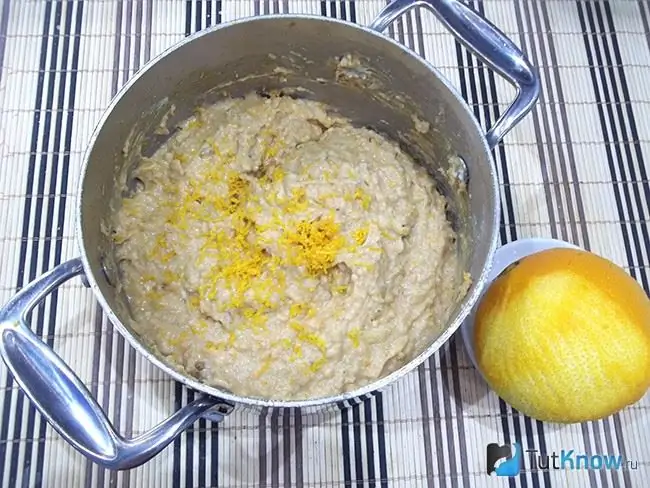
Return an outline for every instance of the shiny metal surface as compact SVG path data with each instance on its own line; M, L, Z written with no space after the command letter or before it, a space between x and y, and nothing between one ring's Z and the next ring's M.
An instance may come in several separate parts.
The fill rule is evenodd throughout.
M483 284L496 244L499 205L497 175L482 130L461 97L435 69L402 45L375 31L338 20L319 17L278 15L253 18L206 30L180 43L135 75L111 104L91 141L82 178L78 212L78 231L90 285L111 321L139 352L176 379L190 387L241 405L261 407L315 407L351 399L385 386L410 371L435 351L452 335L468 312ZM127 141L131 127L138 126L146 135L153 132L171 104L177 107L168 125L181 120L194 109L198 100L215 100L225 95L239 96L252 90L300 87L298 95L326 102L358 124L371 127L397 141L420 163L426 166L448 199L450 215L457 228L464 269L471 274L473 281L465 300L457 305L447 327L428 349L403 368L362 388L337 396L284 401L239 396L222 389L206 385L180 372L148 349L132 330L125 300L101 271L102 263L111 260L111 245L99 226L107 212L114 185L115 168L130 163L122 154L122 141ZM370 78L341 83L337 65L339 57L352 52L363 60L362 74ZM458 183L446 178L455 155L466 161L469 175L467 192L454 190ZM425 135L414 130L413 116L430 122L431 130ZM160 139L152 138L152 143L145 142L145 153L161 143ZM156 107L143 117L142 107ZM203 95L217 85L225 88Z
M127 469L141 464L157 454L179 434L202 416L208 416L213 422L222 420L233 409L232 405L206 395L188 404L148 432L137 438L125 439L118 434L88 390L61 358L32 332L25 321L30 311L51 292L65 282L83 272L83 265L78 257L57 266L21 290L0 311L0 352L11 373L27 396L59 434L84 455L109 469Z
M539 79L533 68L519 48L499 29L466 5L457 0L395 0L384 8L369 27L381 32L401 15L413 8L421 6L431 11L466 47L472 51L483 61L498 72L517 88L517 94L515 100L488 131L485 138L492 149L529 111L539 98L540 84Z
M467 317L484 287L497 244L499 213L498 180L489 149L523 116L537 96L528 89L529 102L514 110L485 136L463 100L437 70L403 46L372 29L333 19L298 15L273 15L237 21L203 30L159 55L130 79L107 108L89 142L84 160L77 203L76 229L81 257L62 264L26 287L0 310L2 338L0 352L19 384L59 433L90 460L113 469L127 469L147 461L201 415L218 422L236 406L282 408L288 407L321 408L342 400L352 401L384 387L413 370L445 343ZM357 390L336 396L287 401L242 397L225 390L206 385L182 373L153 353L131 328L125 297L114 287L118 264L113 261L110 239L102 232L101 222L109 210L110 198L116 190L116 173L131 162L129 151L122 151L136 126L146 155L164 141L153 132L173 104L175 111L169 118L170 126L188 116L197 104L256 90L291 89L295 95L324 101L360 125L368 126L398 141L416 161L425 166L449 201L449 215L459 236L458 243L463 269L472 276L472 284L465 298L456 307L446 328L426 350L397 371ZM129 440L121 439L82 383L58 356L29 331L24 319L29 310L54 288L82 272L109 320L137 351L176 380L205 394L141 437ZM477 52L496 62L497 68L522 81L495 52L502 37L489 37L477 48L480 33L493 35L491 30L472 31L464 20L454 18L453 2L432 2L448 19L448 26ZM386 8L372 27L380 29L414 3L398 0ZM343 72L337 60L349 53L361 60L360 70ZM414 117L429 122L431 128L425 135L414 128Z

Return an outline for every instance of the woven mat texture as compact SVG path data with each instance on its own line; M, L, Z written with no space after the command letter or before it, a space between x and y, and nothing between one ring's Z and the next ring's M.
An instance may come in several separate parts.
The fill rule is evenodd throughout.
M42 421L2 365L0 369L0 487L9 487L305 487L640 487L650 487L650 397L604 421L568 426L545 425L517 413L491 392L473 369L457 335L414 373L356 407L314 416L298 411L264 413L236 412L220 425L200 420L147 465L125 472L106 471L88 462ZM605 256L627 269L649 292L650 138L650 5L647 1L474 0L472 4L523 48L540 71L543 94L533 111L506 138L494 155L502 186L502 243L533 236L562 238ZM118 88L152 57L197 30L243 17L273 13L311 13L368 25L383 6L384 1L250 0L192 1L162 0L3 0L0 7L0 300L3 304L16 290L62 261L78 256L74 236L74 205L82 155L96 122ZM142 433L194 397L136 353L106 320L89 290L73 279L34 313L32 327L74 368L124 434ZM510 102L511 88L467 53L429 12L413 10L386 32L435 64L467 100L485 129ZM632 465L620 470L584 470L526 469L515 478L493 478L486 474L486 444L517 441L544 454L572 449L577 453L622 455Z

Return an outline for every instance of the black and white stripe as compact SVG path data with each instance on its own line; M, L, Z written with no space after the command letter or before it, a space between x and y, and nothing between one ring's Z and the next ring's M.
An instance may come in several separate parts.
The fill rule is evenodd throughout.
M376 391L357 399L337 403L338 410L341 420L340 443L341 465L344 487L368 487L384 488L388 486L388 470L386 436L384 421L384 408L383 393Z
M458 357L458 348L462 347L453 339L417 370L420 409L422 414L423 443L422 448L424 452L426 483L429 488L436 486L447 487L470 486L470 469L468 461L465 424L463 414L463 403L461 399ZM426 57L424 45L422 15L419 9L400 17L389 29L389 34L421 56Z
M63 477L82 486L130 485L222 486L230 482L239 486L302 487L305 480L334 486L340 483L335 472L340 466L345 486L425 485L416 466L406 469L407 478L394 476L393 463L407 463L404 441L397 438L410 432L394 414L404 402L394 389L336 410L336 421L315 426L337 451L334 460L311 444L311 429L301 430L309 421L298 411L268 411L255 426L245 425L244 417L232 417L218 430L203 420L148 466L134 472L108 473L89 463L78 478L71 463ZM25 143L26 191L17 282L19 288L61 259L63 219L72 122L79 126L79 113L73 115L77 57L84 42L78 23L91 17L90 2L46 2L36 7L34 1L25 4L44 13L40 58L33 62L39 68L31 143ZM584 47L570 48L581 57L586 55L596 101L591 108L606 143L597 145L614 181L610 188L620 223L620 238L631 273L648 290L648 207L650 199L646 166L639 141L647 141L638 107L629 102L639 94L629 94L619 44L632 41L617 36L612 12L616 3L580 1L562 5L572 22L582 21ZM494 7L501 12L511 11L520 31L519 41L540 68L543 86L542 99L528 120L535 139L529 149L539 157L551 235L580 244L586 248L600 245L597 232L588 235L589 209L588 191L578 185L582 144L570 103L564 103L577 89L555 67L562 62L566 32L551 22L558 2L514 1ZM467 450L473 450L472 415L462 401L467 392L457 339L453 339L418 374L420 396L415 398L423 417L414 432L424 437L416 451L426 458L426 475L429 486L468 486L485 481L475 475L484 466L468 463ZM5 384L0 422L0 486L47 486L57 479L51 471L63 451L61 441L45 441L45 426L9 377ZM147 0L127 0L109 4L118 11L113 41L116 54L106 67L114 65L113 94L149 56L151 25L172 25L189 33L220 21L221 1L193 1L182 4L181 17L169 13L172 3ZM157 379L155 368L146 369L97 308L93 354L91 390L125 434L151 411L144 404L140 416L134 410L135 372L140 368L147 379ZM494 80L459 48L461 89L485 127L499 117ZM542 452L546 442L564 442L547 449L572 448L582 441L566 433L552 435L499 402L501 427L506 441L534 439ZM587 452L627 452L634 459L638 444L629 433L624 444L620 417L575 427L583 435ZM512 186L517 174L505 171L506 150L502 145L494 153L503 186L502 242L506 242L527 233L526 223L516 218ZM391 28L390 33L423 56L425 48L421 15L415 10ZM354 21L373 8L365 4L336 0L311 3L303 8ZM55 294L33 313L33 326L52 344L55 316L64 306ZM643 472L590 472L579 480L592 486L630 486L642 479ZM166 405L171 397L181 407L194 395L162 376L154 389ZM287 0L256 0L249 7L229 6L235 17L248 9L260 14L289 11ZM551 481L561 485L563 477L526 473L510 484L517 486L550 486ZM8 12L18 4L4 0L0 15L0 61L3 53ZM638 1L639 25L649 26L647 2ZM230 442L250 428L250 447ZM313 474L327 469L334 474L331 480L315 479ZM236 481L225 474L229 465L244 475ZM167 24L150 13L155 9L172 20ZM650 50L650 39L645 44L640 36L639 50ZM253 477L246 477L246 461L252 465ZM435 63L440 52L427 55ZM385 432L384 406L389 422ZM416 395L417 385L406 390ZM259 441L253 452L246 450ZM578 144L574 155L573 137Z
M535 132L538 154L540 163L547 209L549 215L551 236L588 247L589 241L585 219L584 205L580 189L573 147L569 144L560 144L563 140L571 141L564 98L558 70L554 67L558 62L554 40L550 33L552 28L548 18L548 7L545 3L517 0L514 4L521 44L525 47L533 64L540 67L540 80L542 87L537 108L531 114ZM558 102L551 104L552 99Z
M66 3L47 4L45 8L37 90L24 211L17 290L61 261L68 181L79 51L81 22L83 14L83 1ZM0 434L0 459L5 460L8 439L27 438L28 442L11 446L9 470L0 470L0 486L6 482L39 485L42 481L47 425L20 390L8 390L4 398L2 430ZM53 292L31 317L31 327L48 345L53 346L58 299L58 292ZM8 429L10 415L14 415L13 434ZM5 386L9 388L15 384L9 375ZM9 13L3 7L3 14Z
M37 241L29 237L40 233L40 219L44 199L32 198L33 194L43 194L45 184L46 158L47 146L42 139L49 137L49 130L43 134L40 129L41 116L48 127L51 125L51 101L49 107L45 99L53 100L53 96L45 96L53 89L45 78L49 75L48 68L51 64L48 54L50 48L50 33L52 29L52 20L55 16L52 5L48 4L45 11L39 65L39 74L30 148L30 156L27 180L26 197L23 215L22 240L20 249L19 268L17 279L17 290L36 277L36 261L39 251ZM7 460L7 447L11 447L11 463L15 465L17 461L19 444L8 446L7 440L20 437L23 411L24 394L19 390L7 390L4 399L2 428L0 432L0 459ZM11 484L16 483L16 466L0 470L0 480L4 486L5 478L9 478ZM31 316L31 325L34 329L34 319L41 317L43 306L48 303L47 299ZM11 375L7 375L5 387L10 389L15 383ZM11 414L15 416L13 434L8 433ZM42 320L40 324L36 323L36 331L42 336ZM33 213L39 224L36 228L32 219ZM34 412L33 408L30 413L33 420ZM39 162L36 154L42 155ZM60 20L61 14L59 10L58 15ZM26 262L29 255L30 263Z
M650 201L650 190L644 158L639 143L639 138L616 33L610 5L606 3L584 3L577 0L576 7L583 33L584 46L589 62L591 79L597 104L598 115L616 203L616 211L621 223L621 233L627 261L631 275L636 278L649 294L650 290L647 276L649 239L646 209ZM587 448L594 452L609 451L619 453L625 457L627 453L622 431L620 415L616 414L610 418L584 425L583 432L588 443ZM613 485L619 487L621 474L625 486L632 486L629 471L610 472ZM600 472L600 479L603 486L608 484L607 472Z
M462 353L460 342L454 338L418 369L420 404L423 417L422 422L427 486L455 487L471 485L471 477L483 466L469 465L468 450L473 441L467 437L464 413L459 357ZM484 127L489 127L500 116L494 75L490 70L486 76L483 66L456 41L455 44L456 62L458 66L459 88L464 99L473 109L475 115ZM500 235L503 243L517 238L514 207L504 146L502 144L493 152L503 188L502 199ZM388 31L421 55L425 55L421 12L417 11L398 20ZM501 412L501 426L506 442L524 439L515 411L513 419L513 434L508 420L510 410L503 401L498 401ZM471 6L485 16L483 2L475 3ZM522 486L527 486L527 478L523 474L519 480ZM533 481L537 480L537 475L533 475ZM523 422L530 425L529 419ZM526 431L530 436L530 427Z
M489 127L500 117L500 111L494 72L486 69L483 63L467 52L460 43L456 43L458 63L461 67L459 72L461 93L472 108L476 117L484 127ZM537 430L537 437L544 443L543 424L522 415L499 398L499 407L501 415L501 427L505 443L520 442L523 450L537 448L533 430ZM500 143L493 152L501 184L502 211L501 220L501 244L518 239L511 183L504 143ZM534 488L540 487L540 476L539 472L521 471L518 480L522 487L528 487L530 482ZM484 1L473 1L468 4L485 16ZM509 484L514 487L516 482L515 478L509 478ZM452 369L458 369L458 364L452 364Z
M135 350L128 345L123 337L115 331L105 316L100 306L95 304L95 324L94 357L104 357L103 365L95 361L92 368L91 392L98 400L111 419L118 430L129 438L133 433L134 409L134 388L137 358ZM115 96L121 87L140 67L141 61L147 62L151 52L152 5L149 0L135 0L116 3L113 43L113 54L111 84L111 97ZM86 460L85 473L86 486L104 486L107 482L111 487L118 483L122 486L129 486L131 475L129 471L119 472L105 470ZM98 386L102 383L101 392Z
M646 34L650 33L650 4L645 0L638 0L638 6L641 20L644 32L646 33L645 38L648 49L650 52L650 36Z
M356 23L357 21L356 5L354 0L329 0L331 1L321 0L320 3L320 14L323 16L336 18Z
M464 421L460 396L460 384L457 370L451 371L447 364L450 360L457 365L456 343L452 338L451 347L445 346L417 370L417 387L419 394L419 407L422 417L421 423L423 443L418 450L423 450L424 462L423 482L430 488L435 486L446 487L470 486ZM422 12L417 8L397 19L387 30L387 34L414 51L421 56L426 58ZM450 390L454 391L451 395L457 402L450 398Z
M388 475L386 448L386 435L384 421L383 393L379 391L372 393L369 397L356 402L338 402L341 418L341 437L342 467L345 486L355 486L386 487ZM347 1L320 1L320 15L357 23L356 3L352 0Z
M219 431L218 426L201 418L195 426L191 427L175 440L172 446L172 487L218 486L220 478L219 473ZM222 0L186 0L185 4L184 25L184 36L189 36L214 24L220 24L222 20ZM195 400L195 392L184 387L179 383L175 383L174 391L175 403L175 409L179 409L187 403Z
M583 32L583 38L590 66L590 73L594 91L598 105L598 111L616 202L617 212L621 222L621 231L627 259L631 275L639 281L646 291L650 293L649 277L646 270L649 261L647 251L650 244L647 209L650 201L650 188L646 166L639 142L639 135L631 102L617 37L609 3L585 3L578 1L576 5Z
M290 9L289 4L289 0L253 0L254 15L258 16L261 15L277 14L284 13L288 13Z
M586 223L584 204L580 188L571 136L562 86L557 68L558 60L554 40L550 33L543 36L534 36L533 32L549 32L551 28L547 4L518 0L515 5L521 43L528 48L533 64L541 66L541 75L542 90L540 96L539 106L531 115L534 125L540 162L543 176L547 210L549 215L551 236L576 243L587 249L591 247ZM583 426L582 432L586 448L590 450L590 440L588 430ZM540 437L540 450L543 454L548 452L544 437ZM596 486L596 474L591 470L588 475L591 486ZM549 472L543 472L546 483L550 483ZM552 99L558 103L550 105Z
M299 409L276 409L262 408L257 420L259 441L257 454L259 487L278 488L302 487L304 482L303 466L304 462L302 432L303 419Z

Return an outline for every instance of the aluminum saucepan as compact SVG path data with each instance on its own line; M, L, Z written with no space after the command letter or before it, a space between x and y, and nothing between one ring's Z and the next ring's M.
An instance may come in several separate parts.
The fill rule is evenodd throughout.
M281 408L292 407L316 408L358 399L405 376L441 347L468 316L484 287L497 244L500 204L498 181L491 151L538 100L539 78L520 50L497 28L468 7L455 0L397 0L386 6L368 27L322 17L299 15L277 15L244 19L201 31L162 53L131 78L106 109L87 147L76 205L76 233L81 256L62 263L21 290L0 310L0 353L19 386L61 436L89 459L109 469L128 469L148 461L201 416L219 422L237 406ZM197 102L228 95L237 96L253 90L293 89L294 94L325 101L360 125L371 127L397 141L416 161L427 166L449 202L449 215L459 235L459 250L465 270L471 275L472 284L461 303L457 305L444 330L428 348L402 368L385 377L343 395L296 401L275 401L243 397L204 384L181 373L154 355L129 327L122 298L112 284L110 269L110 244L100 228L114 190L116 169L126 164L125 142L134 134L148 136L149 150L163 141L155 138L154 129L163 117L171 117L168 126L188 115ZM170 376L203 395L142 436L127 440L118 434L92 395L62 359L33 333L25 320L31 310L59 285L81 274L113 325L137 351ZM461 97L436 69L413 52L381 33L399 16L418 5L431 10L456 38L518 89L516 98L486 135ZM343 71L337 61L348 53L362 60L360 69ZM424 134L413 129L414 120L429 122L430 130ZM173 114L163 108L175 105Z

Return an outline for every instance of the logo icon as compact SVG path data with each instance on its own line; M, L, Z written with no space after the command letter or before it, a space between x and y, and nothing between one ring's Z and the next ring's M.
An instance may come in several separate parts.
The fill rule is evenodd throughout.
M493 472L498 476L515 476L519 474L521 467L521 461L522 457L521 450L521 446L516 442L511 445L500 445L496 443L491 443L487 445L487 473L491 476Z

